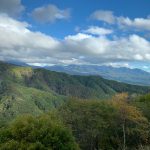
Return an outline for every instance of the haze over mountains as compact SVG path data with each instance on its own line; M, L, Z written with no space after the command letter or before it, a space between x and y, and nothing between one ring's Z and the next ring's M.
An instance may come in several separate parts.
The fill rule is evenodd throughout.
M99 75L103 77L104 78L118 81L132 84L139 85L150 85L150 73L142 70L140 69L132 69L125 67L119 67L105 66L87 65L77 65L59 66L56 65L52 66L44 67L44 68L55 71L69 73L69 74L78 75Z

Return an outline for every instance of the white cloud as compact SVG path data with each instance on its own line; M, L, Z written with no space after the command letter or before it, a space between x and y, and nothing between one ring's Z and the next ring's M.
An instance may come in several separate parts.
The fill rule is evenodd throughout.
M123 17L118 17L117 20L118 20L118 24L119 24L123 27L130 27L134 29L135 28L139 30L150 30L150 18L136 18L132 20L130 18L126 17L127 18Z
M137 55L134 55L134 59L137 60L143 60L143 56L139 54L135 54Z
M105 37L96 37L91 35L80 33L79 33L75 35L70 35L66 37L65 38L65 44L67 48L76 53L77 52L81 54L86 54L90 55L101 54L106 50L110 43L109 42Z
M79 33L75 35L69 35L65 37L65 41L66 40L79 41L90 38L91 37L93 37L91 35L80 33Z
M96 11L91 14L91 18L97 20L106 22L112 24L115 22L115 16L114 16L112 11L98 10Z
M59 42L53 38L42 33L38 32L33 32L28 29L29 25L25 22L23 22L17 21L5 15L0 15L0 53L2 58L2 56L5 58L12 59L10 58L21 59L26 59L29 57L39 57L41 54L41 57L45 57L49 54L54 52L59 44Z
M65 44L67 45L66 47L75 53L78 53L85 56L84 60L93 62L94 63L108 62L127 61L143 61L145 60L150 61L150 51L150 42L143 38L137 35L131 35L128 37L120 38L113 40L111 40L104 36L97 37L93 36L91 36L87 38L80 39L80 40L75 38L78 37L78 33L77 35L68 36L71 38L65 38Z
M109 39L106 35L98 36L93 35L86 33L78 33L74 35L68 35L61 41L53 37L44 34L40 32L34 32L29 29L29 24L25 22L18 21L9 17L9 16L0 14L0 59L3 60L10 60L23 61L27 63L34 64L92 64L113 63L113 64L121 62L144 61L150 62L150 42L144 38L134 34L127 37L120 37L113 39Z
M144 66L141 68L145 69L149 69L149 67L148 66Z
M124 67L128 68L132 68L130 64L128 63L121 62L117 63L116 62L114 63L105 63L102 65L111 66L117 68Z
M103 28L96 26L90 26L92 27L87 28L89 29L82 31L89 34L98 35L103 35L112 34L113 32L113 31L109 29Z
M106 11L102 10L98 10L94 12L93 12L90 17L93 19L100 21L101 21L111 24L115 24L122 28L122 27L125 28L131 28L132 30L136 30L135 29L140 31L143 30L150 30L150 19L149 15L147 18L138 18L130 19L129 17L119 16L115 16L113 12L112 11L104 10Z
M62 10L57 7L57 6L50 4L49 5L36 8L33 10L32 14L31 14L34 19L40 22L45 23L50 22L50 23L55 21L58 20L62 20L70 18L70 9L66 9Z
M0 13L5 13L9 15L14 17L15 16L21 15L19 14L24 10L24 6L21 4L21 0L0 0Z
M41 67L50 66L54 66L56 64L52 64L46 63L48 64L44 63L27 63L28 65Z

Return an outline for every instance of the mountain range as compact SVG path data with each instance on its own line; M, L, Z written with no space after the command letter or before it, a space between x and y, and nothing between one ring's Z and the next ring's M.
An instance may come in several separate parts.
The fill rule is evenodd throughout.
M69 97L76 97L82 99L107 99L116 93L127 92L130 94L138 93L136 94L144 94L150 92L150 87L144 86L133 85L105 79L99 76L92 75L88 76L74 75L52 71L40 68L25 67L11 64L4 62L0 62L0 121L6 121L15 117L16 116L27 113L38 115L48 111L57 107L61 104L65 102Z
M41 67L37 66L31 66L25 63L16 61L11 61L7 62L10 63L21 66L29 66L33 68L42 68L53 71L62 72L73 75L81 75L85 76L92 75L98 75L106 79L113 80L121 82L126 83L137 85L150 86L150 72L145 71L137 68L117 67L108 66L104 65L103 66L93 65L61 65L45 66Z
M116 80L116 81L128 83L138 85L145 85L149 86L150 84L150 73L140 69L132 69L125 67L118 67L106 66L88 65L69 65L65 66L61 65L55 65L53 66L45 66L44 68L48 69L49 70L55 71L68 73L74 75L99 75L103 77L104 78L112 80Z

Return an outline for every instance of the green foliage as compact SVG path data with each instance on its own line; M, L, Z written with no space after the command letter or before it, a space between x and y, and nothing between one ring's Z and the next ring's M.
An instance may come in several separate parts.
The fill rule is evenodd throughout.
M126 118L125 127L125 136L126 140L125 144L126 148L132 149L139 146L140 144L144 144L145 145L148 139L148 134L149 124L147 120L135 107L128 105L128 103L124 102L118 103L115 100L111 101L96 101L74 100L70 100L66 105L60 108L60 114L62 117L65 123L66 124L72 129L74 137L75 136L77 140L77 141L82 149L89 150L93 149L100 150L98 149L106 150L110 150L123 149L124 141L123 124L122 119L123 121L125 117ZM123 107L126 111L125 116L120 113ZM114 97L117 99L121 100L123 100L118 97Z
M132 95L147 93L150 89L149 87L136 86L117 82L104 79L98 76L74 76L50 71L42 69L33 69L29 67L21 67L3 63L0 63L0 141L0 149L8 150L29 149L34 150L39 149L73 150L78 148L70 132L62 123L58 118L58 116L52 114L48 115L39 116L51 110L59 109L59 114L65 125L71 129L76 140L83 150L97 150L101 149L104 150L137 149L140 147L147 147L150 143L149 120L150 122L150 95L146 95L135 99L134 101L123 94L116 96L111 100L105 101L101 99L109 99L117 93L123 92L127 92ZM22 116L22 117L18 119L7 127L5 124L17 116ZM68 97L77 97L68 101L67 102ZM31 114L27 116L22 114ZM80 97L84 100L79 100ZM59 108L62 104L64 105Z
M65 98L65 97L58 95L51 91L51 92L44 91L37 89L29 87L22 86L18 84L14 83L12 84L6 85L5 89L8 89L0 95L0 120L4 122L9 120L9 121L16 117L17 116L24 114L26 114L39 115L49 111L52 109L54 109L64 102Z
M12 123L6 128L1 128L0 133L0 149L3 150L19 150L17 149L26 150L38 150L36 149L43 150L49 150L75 150L79 149L72 136L71 132L65 127L64 126L57 117L52 114L48 114L50 115L45 115L37 117L33 117L29 115L27 116L23 116L19 118Z
M138 108L143 112L144 116L146 116L150 122L150 94L146 94L146 95L141 96L134 99L136 100L132 101L132 104Z
M121 130L122 132L123 137L123 141L122 145L123 149L126 149L127 147L132 148L137 147L143 144L146 145L148 142L150 145L149 140L149 136L150 130L149 132L150 125L146 117L134 106L130 105L128 95L126 94L119 94L115 96L114 96L110 104L118 110L117 124L118 128L117 130L120 132ZM119 138L118 141L120 138L119 136Z
M68 75L64 73L62 73L54 72L42 69L37 69L33 71L35 72L34 73L33 77L30 81L30 86L32 86L37 88L46 89L44 90L50 89L61 95L71 96L79 98L88 99L107 99L111 97L113 95L117 93L124 92L128 92L131 94L135 93L142 94L149 92L150 88L148 87L137 86L123 83L118 82L104 79L99 76L78 76ZM45 83L47 84L42 84ZM43 86L38 86L41 85Z
M111 145L110 144L111 139L109 137L109 132L111 132L112 128L109 128L112 123L112 118L116 117L115 116L116 110L112 107L103 102L91 101L86 101L70 100L65 106L60 109L60 114L63 118L66 124L70 126L70 127L73 131L73 133L77 140L81 148L87 150L94 149L105 148L109 149Z
M109 80L104 79L98 76L79 76L67 75L69 74L55 72L42 69L33 69L29 67L23 67L15 66L7 64L3 63L1 64L0 62L0 68L2 65L3 71L1 75L3 80L12 82L13 83L17 83L20 85L28 87L32 87L38 89L46 91L53 91L58 94L60 95L71 96L75 97L88 99L92 98L97 99L101 98L105 99L110 97L118 92L120 92L139 93L140 94L148 92L150 88L147 87L137 86L127 84Z
M145 95L134 98L131 102L131 106L132 105L138 108L148 120L150 124L150 94L147 94ZM148 143L150 143L150 130L148 130L149 132L149 136ZM149 149L148 147L147 149Z
M139 93L140 94L148 92L150 88L146 87L136 86L131 85L117 82L104 79L98 76L76 76L68 75L64 73L60 73L46 70L42 69L33 69L29 67L23 67L12 65L2 62L0 62L0 120L1 121L0 126L6 121L10 120L20 115L30 113L28 114L38 115L48 111L59 106L59 105L63 104L67 97L74 97L86 99L109 99L113 95L119 92Z

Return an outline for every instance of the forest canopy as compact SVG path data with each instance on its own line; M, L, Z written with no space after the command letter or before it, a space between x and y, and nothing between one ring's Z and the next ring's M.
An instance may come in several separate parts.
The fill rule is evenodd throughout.
M129 150L133 149L137 150L146 149L150 144L150 127L149 116L145 112L149 111L147 106L150 102L149 95L146 95L142 97L131 98L126 94L119 94L108 100L100 100L102 101L94 100L86 100L71 98L65 103L56 110L44 115L37 116L25 115L21 116L10 123L0 128L0 145L1 149L11 150L20 149L27 149L25 148L36 150L36 149L45 150L51 149L54 150L76 150L80 149L87 150ZM140 103L145 106L144 112L140 107Z

